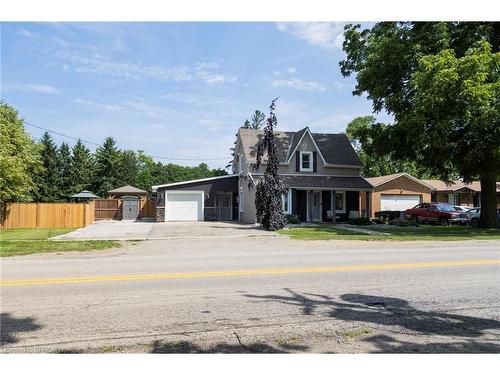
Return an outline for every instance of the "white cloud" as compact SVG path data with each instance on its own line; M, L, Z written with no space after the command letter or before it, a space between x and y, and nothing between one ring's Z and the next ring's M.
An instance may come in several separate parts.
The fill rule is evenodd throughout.
M304 40L311 44L321 46L327 48L341 48L343 41L343 24L339 23L319 22L297 22L295 23L278 23L277 26L278 30L289 33L302 40Z
M285 79L275 80L271 82L271 85L276 88L283 87L306 91L320 91L322 92L326 90L325 87L315 82L310 81L306 81L296 78Z
M32 93L55 94L60 94L61 90L53 86L48 85L44 84L18 84L10 86L7 88L14 91L22 91Z
M76 98L73 102L81 105L95 109L96 109L113 112L117 112L123 110L123 107L119 105L113 104L108 104L100 102L91 101L79 98Z
M85 55L75 51L60 51L55 55L65 62L55 64L67 69L69 65L76 73L87 73L100 74L120 77L130 79L155 79L165 81L200 81L209 84L222 84L237 82L237 77L223 73L219 71L220 67L217 63L197 63L192 66L180 65L172 67L140 64L126 61L115 61L104 55L96 52Z
M287 67L287 72L290 74L295 74L297 71L295 67L289 67L288 69Z
M37 39L38 37L38 35L25 29L19 29L17 33L23 36L28 38L32 38Z

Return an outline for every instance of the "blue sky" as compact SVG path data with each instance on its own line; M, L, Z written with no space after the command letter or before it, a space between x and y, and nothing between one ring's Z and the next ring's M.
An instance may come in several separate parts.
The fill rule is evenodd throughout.
M315 132L342 132L349 121L357 116L371 114L371 104L363 97L353 97L354 78L343 79L337 63L342 59L342 24L338 23L1 23L1 95L3 100L15 107L26 120L34 124L99 143L107 136L114 136L120 148L142 150L150 154L175 158L202 159L198 161L178 161L179 165L195 165L204 160L212 167L224 167L228 160L207 160L227 157L238 127L257 109L267 112L271 99L279 97L277 112L279 130L298 130L308 125ZM43 131L27 127L36 139ZM54 135L58 144L66 139Z

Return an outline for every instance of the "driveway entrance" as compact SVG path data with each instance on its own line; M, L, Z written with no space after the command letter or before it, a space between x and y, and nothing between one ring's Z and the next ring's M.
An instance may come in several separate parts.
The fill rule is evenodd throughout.
M195 222L156 222L138 221L132 222L128 221L102 221L60 236L54 237L55 240L71 240L75 239L86 240L100 240L104 239L117 240L142 240L195 238L223 238L257 236L278 236L275 233L262 230L256 225L231 222L205 222L201 221Z

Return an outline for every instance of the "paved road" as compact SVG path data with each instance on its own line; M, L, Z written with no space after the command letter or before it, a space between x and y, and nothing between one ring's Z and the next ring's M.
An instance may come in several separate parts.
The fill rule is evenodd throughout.
M296 241L281 237L257 237L253 238L194 240L166 240L148 241L118 249L95 252L39 255L2 259L1 313L2 351L30 352L74 351L99 352L121 351L130 352L379 352L500 352L500 241L430 242Z

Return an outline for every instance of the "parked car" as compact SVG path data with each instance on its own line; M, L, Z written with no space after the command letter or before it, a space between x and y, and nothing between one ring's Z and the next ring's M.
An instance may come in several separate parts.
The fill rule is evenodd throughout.
M454 204L453 209L454 207L455 211L465 214L466 215L460 218L462 219L458 220L458 223L465 225L468 224L469 218L469 212L471 208L472 207L460 206L455 206Z
M444 203L422 203L414 207L405 211L405 214L407 218L416 223L421 222L438 223L442 225L447 225L451 223L458 223L467 219L466 214L455 210L452 205Z
M468 217L468 223L469 225L474 227L478 227L480 222L480 216L481 208L479 207L478 207L470 209L467 213ZM497 208L497 222L500 222L500 209Z

